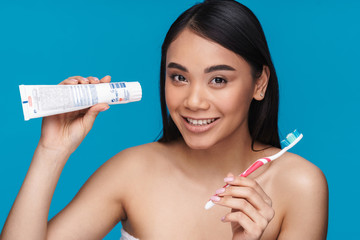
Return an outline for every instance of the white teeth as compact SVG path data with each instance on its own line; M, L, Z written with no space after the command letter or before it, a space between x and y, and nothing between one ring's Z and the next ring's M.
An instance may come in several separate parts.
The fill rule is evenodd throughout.
M211 123L215 121L214 117L213 119L212 119L196 120L188 118L187 117L187 121L192 125L198 125L196 126L206 125Z

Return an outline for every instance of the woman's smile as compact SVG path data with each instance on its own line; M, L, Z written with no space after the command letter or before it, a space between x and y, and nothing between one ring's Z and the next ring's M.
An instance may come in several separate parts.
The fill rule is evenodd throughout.
M198 118L198 119L187 117L183 117L183 122L187 130L194 133L203 133L210 130L211 129L218 123L219 118Z

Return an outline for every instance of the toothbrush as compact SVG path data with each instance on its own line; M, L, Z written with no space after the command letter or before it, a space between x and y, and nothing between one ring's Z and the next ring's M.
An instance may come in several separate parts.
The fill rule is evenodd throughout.
M280 151L278 153L268 157L261 158L256 161L247 169L239 176L244 177L246 177L260 167L280 157L281 156L295 145L302 139L303 135L304 134L300 134L296 129L293 132L288 134L285 139L281 141L281 145L286 146ZM205 209L207 210L211 208L215 205L210 199L205 205ZM229 184L227 184L222 187L225 188L229 186ZM213 195L216 196L217 194Z

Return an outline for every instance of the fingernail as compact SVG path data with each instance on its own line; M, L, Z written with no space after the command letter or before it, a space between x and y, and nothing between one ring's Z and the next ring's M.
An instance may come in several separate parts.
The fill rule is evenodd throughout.
M216 202L220 201L220 197L216 196L211 196L211 198L210 199L215 202Z
M224 221L225 220L225 216L224 215L221 219L221 221Z
M86 82L88 82L90 81L86 78L84 78L82 79Z
M234 177L226 177L225 179L224 177L224 182L230 182L234 181Z
M70 81L77 82L79 80L75 79L71 78L73 79L69 79Z
M96 77L95 76L94 81L98 82L96 81L98 81L100 80Z
M105 107L101 110L99 111L101 112L105 111L109 109L109 106Z
M224 193L225 192L225 188L219 188L221 189L217 189L215 193L218 194Z

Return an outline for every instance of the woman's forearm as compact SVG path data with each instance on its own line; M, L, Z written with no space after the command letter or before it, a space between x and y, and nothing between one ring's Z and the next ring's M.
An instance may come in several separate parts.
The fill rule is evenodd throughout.
M0 238L1 240L24 239L30 240L31 239L37 240L46 239L48 216L50 205L53 194L61 173L66 161L71 154L62 151L47 149L39 145L35 152L29 169L22 186L14 203L6 221Z
M92 127L96 117L100 111L105 111L110 107L106 104L97 104L86 110L78 111L55 115L43 118L41 130L41 137L25 179L6 221L3 230L0 240L24 239L31 240L39 240L46 239L48 222L48 214L52 197L61 173L64 166L71 153L78 147ZM93 77L89 79L78 76L74 76L62 81L59 85L66 85L110 83L112 77L108 76L96 81Z

